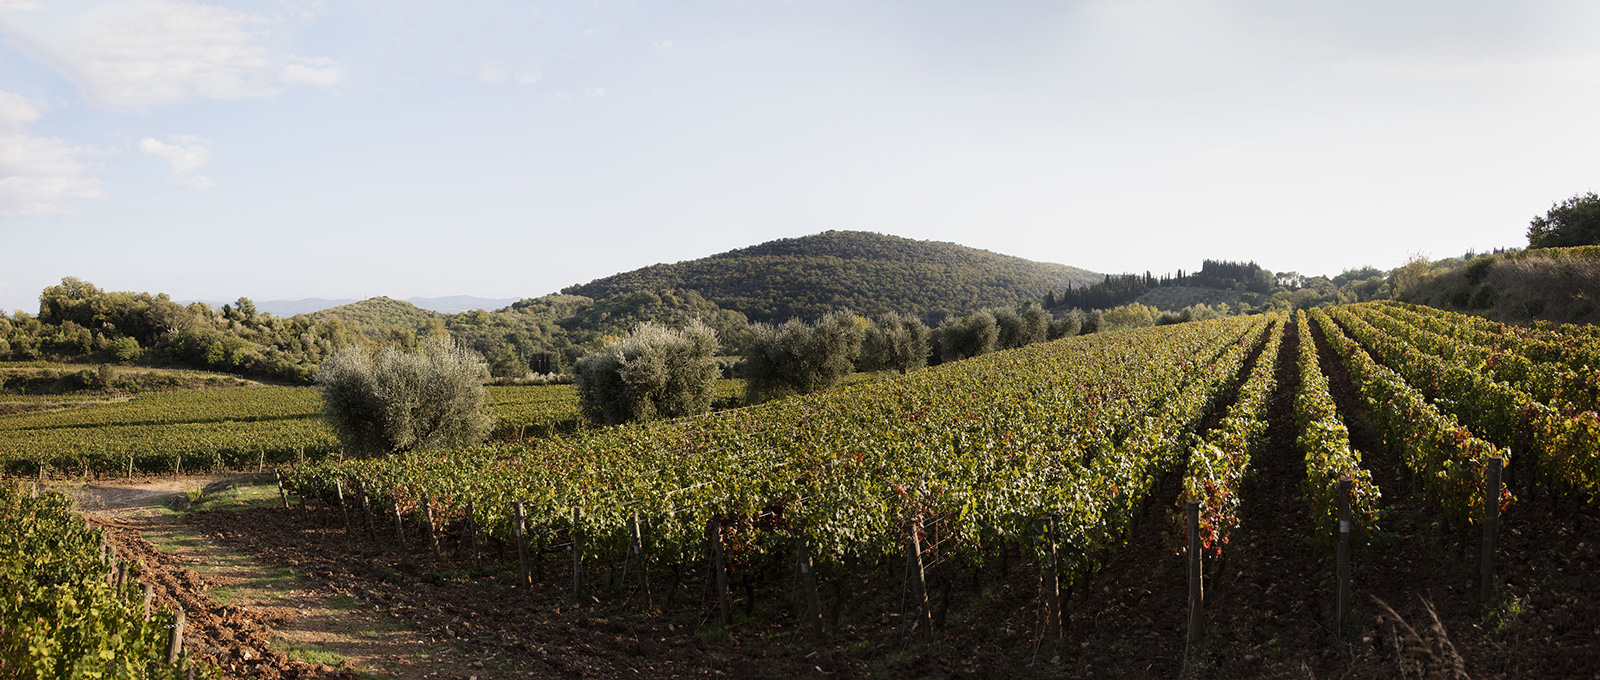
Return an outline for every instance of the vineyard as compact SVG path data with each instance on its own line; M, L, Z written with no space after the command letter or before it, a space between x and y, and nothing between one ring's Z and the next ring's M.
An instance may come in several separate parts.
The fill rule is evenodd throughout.
M1452 579L1436 593L1448 618L1512 630L1500 612L1527 597L1526 575L1550 559L1590 575L1600 481L1600 335L1585 326L1516 327L1391 301L1078 336L754 406L674 420L605 428L581 427L572 389L490 388L502 438L475 449L356 460L336 457L312 391L254 387L0 418L0 455L11 474L36 474L40 466L97 471L169 471L178 464L250 467L263 461L280 472L282 508L264 509L254 521L281 527L273 549L324 560L383 561L374 578L433 568L414 588L442 587L441 580L549 592L566 611L636 612L633 625L685 619L726 629L778 625L802 646L859 635L858 626L926 646L959 640L1033 655L1006 668L1031 674L1036 659L1077 655L1084 675L1140 676L1116 663L1125 641L1102 647L1101 618L1151 630L1147 654L1227 677L1229 663L1254 663L1249 675L1285 672L1263 661L1264 633L1236 622L1276 608L1267 583L1252 600L1235 594L1241 574L1292 573L1308 594L1303 640L1361 640L1378 656L1370 631L1398 630L1386 603L1409 578ZM1541 557L1509 551L1548 530L1571 554ZM1600 630L1591 612L1548 624L1580 636ZM1553 663L1600 664L1593 641ZM1472 631L1468 658L1495 643ZM738 384L725 380L718 398L737 401ZM1142 593L1134 611L1115 598Z
M147 393L111 403L91 403L74 408L59 408L87 398L39 397L11 397L57 407L50 410L0 415L0 473L11 476L128 476L136 474L175 474L183 471L242 470L321 459L340 450L338 442L319 416L322 401L314 387L233 387L220 389ZM570 385L487 387L487 402L496 419L495 436L502 439L521 439L577 430L584 425L576 394ZM725 403L743 392L742 380L719 381L716 396Z
M18 484L0 484L0 522L9 530L0 534L0 623L0 668L7 677L65 677L172 678L194 677L189 658L174 641L182 636L182 618L153 605L150 588L141 588L136 566L121 560L113 561L101 529L91 529L72 509L70 500L60 494L24 492Z

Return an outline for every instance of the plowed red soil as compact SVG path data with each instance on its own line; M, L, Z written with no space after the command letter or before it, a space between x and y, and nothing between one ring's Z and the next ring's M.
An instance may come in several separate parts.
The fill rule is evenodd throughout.
M184 639L185 649L199 662L216 666L231 676L268 679L354 678L350 672L302 663L271 647L271 626L276 622L259 612L214 602L206 595L207 585L201 576L156 548L140 536L137 528L114 520L92 519L94 523L107 529L110 545L116 549L119 558L144 565L139 578L153 587L155 603L170 611L182 611L186 618Z

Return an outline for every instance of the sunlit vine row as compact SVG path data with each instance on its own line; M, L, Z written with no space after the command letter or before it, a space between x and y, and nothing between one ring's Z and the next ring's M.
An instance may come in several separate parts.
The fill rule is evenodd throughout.
M325 464L291 474L289 484L299 494L328 495L336 482L365 490L374 501L414 513L426 496L440 522L462 517L471 502L476 525L506 538L512 500L526 502L530 534L549 545L580 539L580 550L598 557L617 554L628 541L627 523L636 513L649 537L652 564L692 563L704 554L706 524L716 518L731 542L788 544L793 536L805 536L820 567L835 570L876 563L901 551L907 521L917 516L939 523L944 548L956 559L977 560L997 545L1034 535L1041 517L1054 515L1067 567L1087 566L1121 537L1155 480L1182 461L1192 430L1265 331L1265 319L1251 317L1074 338L929 369L895 380L867 383L710 416L585 432L529 445Z

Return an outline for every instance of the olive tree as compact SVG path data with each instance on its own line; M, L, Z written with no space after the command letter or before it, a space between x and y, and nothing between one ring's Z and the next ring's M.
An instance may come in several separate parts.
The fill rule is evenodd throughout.
M595 421L609 424L693 415L710 411L714 385L721 372L715 357L718 346L715 332L697 319L684 329L675 330L648 323L638 325L628 336L580 359L574 364L573 375L584 413Z
M833 387L844 377L852 372L862 344L862 320L846 311L826 314L813 325L794 318L780 325L754 324L745 354L746 397L748 402L755 403L790 395L808 393Z
M361 456L463 447L483 441L494 423L487 410L483 383L488 377L487 367L479 355L447 338L433 338L410 353L391 346L373 356L358 346L349 346L336 350L323 362L315 381L323 397L323 414L348 453Z
M922 321L914 316L888 312L881 316L865 331L862 342L861 357L862 369L867 371L886 370L896 370L903 374L922 368L926 365L929 352L930 331Z
M999 335L999 328L994 314L987 309L969 315L948 319L937 329L936 336L941 362L952 362L986 354L995 350Z

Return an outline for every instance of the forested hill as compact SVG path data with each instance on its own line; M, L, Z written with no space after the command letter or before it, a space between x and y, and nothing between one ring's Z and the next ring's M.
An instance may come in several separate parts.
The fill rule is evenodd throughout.
M315 322L326 322L336 319L351 327L359 329L385 329L389 327L418 328L427 326L430 319L442 319L444 315L418 307L412 303L380 296L303 315Z
M564 293L600 299L641 291L679 290L695 292L722 308L742 313L753 321L774 321L793 317L814 318L830 310L848 309L867 316L892 311L932 315L962 313L990 306L1008 306L1042 298L1046 293L1101 281L1102 275L1060 264L1042 263L945 242L923 241L860 231L831 231L799 238L783 239L690 261L655 265L566 288Z

